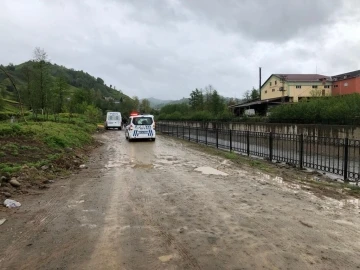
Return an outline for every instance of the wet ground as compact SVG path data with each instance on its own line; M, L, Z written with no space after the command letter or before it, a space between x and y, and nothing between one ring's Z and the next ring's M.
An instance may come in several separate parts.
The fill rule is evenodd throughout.
M359 200L349 200L322 199L279 177L273 177L255 170L246 171L235 166L229 161L191 149L180 141L159 136L156 142L126 142L123 131L109 131L97 136L105 145L95 150L85 169L67 179L56 181L49 190L41 194L18 198L22 204L20 208L0 211L0 219L7 218L6 222L0 226L0 269L355 269L360 268L360 229Z

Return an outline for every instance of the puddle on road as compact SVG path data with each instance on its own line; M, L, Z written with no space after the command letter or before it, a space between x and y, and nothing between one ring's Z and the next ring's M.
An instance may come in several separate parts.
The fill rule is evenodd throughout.
M154 165L152 164L145 164L137 163L139 164L135 164L130 167L134 168L149 169L155 168L154 167Z
M173 257L173 255L163 255L165 256L160 256L159 259L161 262L166 262L170 261Z
M228 176L228 174L218 170L211 167L199 167L194 170L202 173L202 174L207 175L215 175Z
M285 183L284 182L282 177L277 176L273 178L268 174L262 173L259 172L258 174L263 178L259 180L263 181L266 180L271 180L276 183L281 184Z
M85 200L81 200L77 201L72 201L72 204L70 204L69 203L68 208L73 208L77 206L79 204L81 204L85 202Z
M91 229L93 229L97 228L97 225L95 224L81 224L81 227L87 227Z

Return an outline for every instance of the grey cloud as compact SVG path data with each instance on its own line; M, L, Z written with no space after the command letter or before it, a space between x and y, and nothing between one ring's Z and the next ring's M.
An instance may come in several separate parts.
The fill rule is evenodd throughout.
M331 24L335 18L337 10L341 9L343 5L342 0L304 0L300 1L276 0L230 0L226 1L214 0L198 0L194 1L188 0L183 1L184 5L195 14L197 18L201 19L205 23L213 24L225 31L234 31L247 37L256 40L279 42L283 42L309 30L314 28L318 29L322 26Z
M174 0L94 0L68 1L62 0L48 1L4 0L3 8L7 11L0 18L0 31L5 38L0 44L1 51L6 52L1 56L0 63L5 64L9 62L19 63L31 58L34 47L39 46L45 49L54 63L81 70L104 79L106 83L114 85L130 96L148 97L152 96L169 99L187 97L191 90L211 84L223 95L241 97L245 90L258 85L258 66L263 67L263 80L272 73L306 73L315 72L317 64L320 71L326 74L335 74L353 69L359 61L360 35L356 32L360 25L360 18L355 16L360 6L355 0L328 0L304 1L260 0L256 1Z

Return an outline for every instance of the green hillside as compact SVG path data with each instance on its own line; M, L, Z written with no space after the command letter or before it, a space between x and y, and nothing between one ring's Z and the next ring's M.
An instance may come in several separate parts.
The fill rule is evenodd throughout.
M77 101L73 108L75 113L83 104L92 105L100 109L104 113L108 110L115 110L120 111L126 115L134 108L133 100L128 96L123 94L121 90L116 89L110 85L106 85L103 79L91 75L83 71L79 71L54 64L45 61L44 75L46 75L46 85L48 93L47 100L49 96L60 95L55 91L61 86L64 91L61 93L63 103L58 112L66 112L71 106L66 104L73 100ZM39 75L38 62L33 61L29 61L18 65L14 65L10 64L6 66L1 66L12 78L21 94L21 99L27 110L31 110L31 99L33 95L39 88ZM18 111L18 99L17 94L8 77L0 70L0 112L9 112Z

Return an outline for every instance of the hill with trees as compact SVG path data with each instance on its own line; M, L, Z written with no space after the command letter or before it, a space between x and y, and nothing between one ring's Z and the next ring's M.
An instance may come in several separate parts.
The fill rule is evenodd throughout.
M14 65L11 63L6 66L0 66L0 111L4 112L13 113L21 101L25 109L33 113L36 118L39 114L43 115L65 113L83 113L90 110L99 114L103 114L107 111L121 111L124 115L128 115L132 110L137 110L138 104L134 100L112 85L107 85L102 78L93 76L83 71L79 71L52 63L48 59L47 53L43 49L37 48L34 51L34 59L18 65Z

